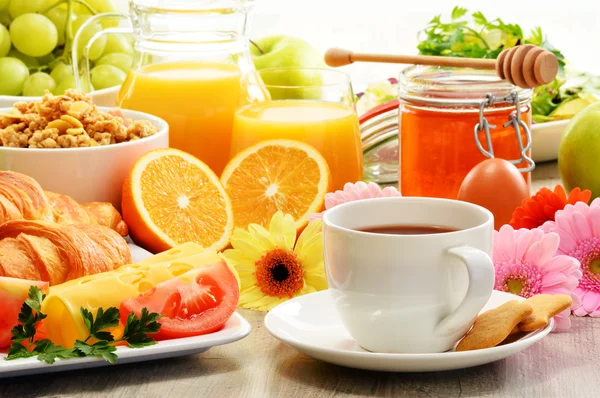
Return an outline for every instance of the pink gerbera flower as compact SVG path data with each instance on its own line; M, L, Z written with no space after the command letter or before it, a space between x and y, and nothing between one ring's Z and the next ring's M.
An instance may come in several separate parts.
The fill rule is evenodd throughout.
M327 210L343 203L359 200L372 198L401 196L400 192L395 187L387 187L382 190L377 184L372 182L368 184L364 182L360 181L354 184L352 183L346 183L343 190L325 194L325 209ZM309 221L322 218L322 213L315 213L309 217Z
M555 221L548 221L540 227L544 231L557 233L560 237L559 253L574 257L580 262L583 275L574 291L581 301L577 306L573 305L573 314L580 316L589 315L593 317L600 317L600 197L588 205L580 201L573 205L567 205L564 209L557 212L555 216Z
M574 306L579 304L579 298L573 291L582 275L579 262L575 258L564 255L557 255L560 241L559 235L555 233L546 233L539 229L528 230L524 229L515 230L509 225L503 225L499 231L494 231L493 252L493 261L496 272L496 276L494 289L511 293L527 298L539 294L566 294L572 297ZM567 309L555 317L555 330L567 330L571 324L569 316L571 310Z

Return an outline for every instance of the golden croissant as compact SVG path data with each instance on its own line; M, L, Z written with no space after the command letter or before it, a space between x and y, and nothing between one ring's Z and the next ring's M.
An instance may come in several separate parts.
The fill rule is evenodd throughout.
M0 225L10 220L34 220L49 221L64 224L97 224L113 229L122 236L126 236L128 232L127 226L116 209L110 203L98 202L80 204L68 196L44 191L37 181L26 175L10 171L0 171Z
M131 256L127 243L117 232L104 226L89 224L62 224L46 221L38 221L19 220L5 222L0 227L0 276L4 276L32 280L48 281L52 286L87 275L110 271L122 265L131 263Z

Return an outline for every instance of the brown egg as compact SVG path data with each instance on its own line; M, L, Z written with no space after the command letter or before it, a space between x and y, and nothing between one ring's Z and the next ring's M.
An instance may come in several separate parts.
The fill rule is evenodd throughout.
M530 196L526 181L515 165L503 159L495 158L483 161L475 166L464 179L459 190L457 199L479 205L486 208L494 214L494 226L497 231L501 226L510 222L514 210L521 205L522 201Z

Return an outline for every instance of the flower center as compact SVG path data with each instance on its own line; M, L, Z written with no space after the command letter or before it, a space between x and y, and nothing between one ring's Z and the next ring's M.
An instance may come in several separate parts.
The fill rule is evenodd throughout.
M496 277L494 289L518 295L527 298L540 293L542 287L541 283L542 275L538 267L532 264L515 260L507 261L496 261L495 265L496 271Z
M523 281L521 280L513 279L515 280L510 280L506 282L506 285L509 292L520 296L523 289Z
M304 271L301 264L298 260L296 254L282 249L277 248L267 252L261 259L256 262L256 270L255 274L257 281L257 285L264 294L281 298L286 296L291 298L304 287Z
M572 252L569 255L579 260L581 264L581 268L583 275L578 285L583 289L586 290L600 291L600 238L594 237L580 243L576 249Z

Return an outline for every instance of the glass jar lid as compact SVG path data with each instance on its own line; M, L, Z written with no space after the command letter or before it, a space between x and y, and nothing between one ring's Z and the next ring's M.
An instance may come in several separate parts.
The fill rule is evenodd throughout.
M460 107L477 106L490 94L497 98L496 104L500 105L509 103L501 99L510 97L511 93L516 92L521 103L531 101L532 89L524 89L513 85L499 77L494 70L489 70L415 65L405 69L400 73L399 82L399 98L406 101L438 106Z

